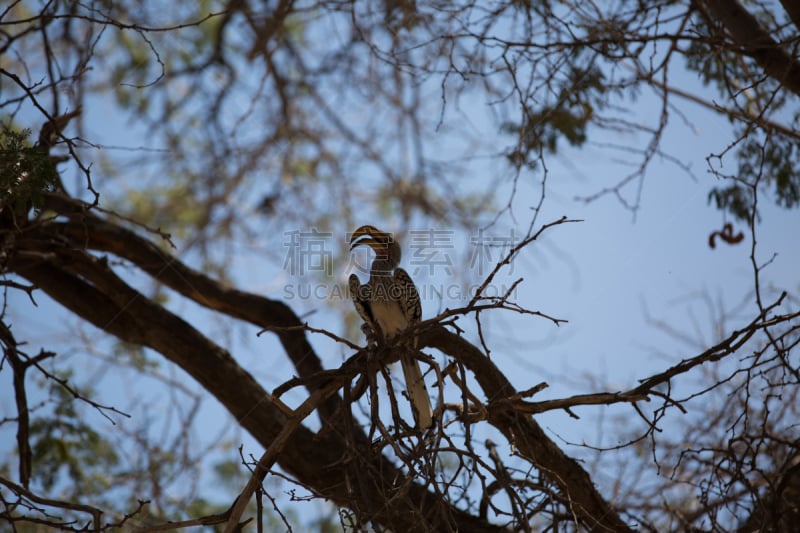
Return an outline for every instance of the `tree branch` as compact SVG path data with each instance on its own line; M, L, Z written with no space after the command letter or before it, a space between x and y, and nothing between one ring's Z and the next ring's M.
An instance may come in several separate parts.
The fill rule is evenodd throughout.
M13 493L25 498L35 503L46 506L76 511L86 513L91 515L95 530L100 530L102 513L100 509L87 505L80 504L72 502L66 502L36 495L28 489L17 484L0 476L0 485L4 485Z
M23 487L28 488L31 473L32 453L29 440L30 421L25 384L25 375L27 368L19 356L16 340L8 327L4 322L0 322L0 341L4 346L4 354L8 359L12 370L15 399L18 414L17 429L17 441L19 460L19 479Z
M736 44L743 48L744 52L753 57L766 73L788 90L800 96L800 63L796 60L777 43L762 26L757 19L736 0L699 0L701 5L707 7L712 17L722 23Z
M538 424L530 415L519 413L510 404L500 401L516 394L515 389L494 363L472 344L441 327L423 331L420 336L421 345L435 348L459 360L472 370L476 379L487 397L488 407L488 421L503 433L516 448L518 453L540 469L543 474L561 489L567 503L583 525L593 531L612 531L616 532L631 531L618 514L596 489L589 475L577 461L567 456L544 432Z
M800 31L800 3L793 0L780 0L782 5L793 22L796 27L796 33Z
M68 222L51 224L47 231L60 234L68 238L77 246L111 253L131 262L168 287L203 306L251 323L265 329L274 331L293 363L300 376L311 376L323 371L319 357L311 346L303 330L303 324L286 304L228 287L191 268L134 232L115 224L101 219L90 212L88 204L57 194L47 194L44 201L47 207L70 217ZM322 414L327 416L333 413L339 406L338 398L330 398L322 408Z
M103 261L73 249L34 257L19 251L8 265L75 314L122 340L152 348L180 367L223 404L239 423L267 449L271 446L289 422L289 417L263 388L225 351L181 319L132 289L114 274ZM448 504L416 483L405 482L406 475L389 459L372 451L370 443L360 431L346 439L339 430L314 433L300 425L291 434L278 459L281 468L322 496L338 505L357 508L372 520L402 530L425 528L432 530L452 528L464 531L499 531L503 529ZM366 471L369 476L370 486L354 486L351 481L364 478ZM403 491L398 493L398 484L402 484ZM58 266L58 261L70 267Z

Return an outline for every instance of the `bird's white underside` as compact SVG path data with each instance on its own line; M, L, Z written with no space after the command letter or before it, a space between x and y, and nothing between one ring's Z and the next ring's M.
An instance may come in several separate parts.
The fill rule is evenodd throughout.
M373 314L381 330L387 339L393 338L394 336L403 331L408 327L408 320L399 303L393 300L383 300L377 299L370 302Z

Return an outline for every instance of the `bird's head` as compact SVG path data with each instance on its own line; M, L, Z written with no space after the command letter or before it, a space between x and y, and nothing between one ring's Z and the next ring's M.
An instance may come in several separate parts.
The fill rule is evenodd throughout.
M351 250L361 245L368 245L374 250L377 260L387 261L392 269L399 264L401 257L401 249L398 242L394 239L393 234L381 231L375 227L370 225L364 225L356 229L351 236Z

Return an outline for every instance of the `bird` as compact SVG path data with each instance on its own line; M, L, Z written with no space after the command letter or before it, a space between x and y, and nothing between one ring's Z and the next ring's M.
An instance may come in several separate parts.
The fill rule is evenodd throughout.
M355 272L349 276L350 294L356 310L366 325L361 328L367 336L368 344L382 344L421 321L421 304L418 291L413 281L406 271L398 266L401 259L401 246L391 233L380 231L375 226L365 225L356 229L351 238L351 251L358 246L368 245L375 251L375 257L370 269L370 280L363 286ZM403 346L400 359L417 429L425 431L433 425L433 413L430 400L418 360L412 355L418 343L415 336L410 345Z

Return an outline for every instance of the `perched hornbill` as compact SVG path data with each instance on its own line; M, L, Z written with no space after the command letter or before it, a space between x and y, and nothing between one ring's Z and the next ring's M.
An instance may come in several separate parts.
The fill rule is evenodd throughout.
M378 342L382 343L419 322L421 318L421 305L418 291L413 281L405 270L398 267L401 257L401 249L399 244L390 233L383 232L372 226L366 225L360 227L352 234L351 249L364 244L370 246L375 252L376 256L371 266L369 282L362 286L357 276L352 273L349 279L349 289L356 309ZM400 359L418 430L428 429L433 424L431 403L419 364L414 355L416 344L416 337L410 346L403 346Z

